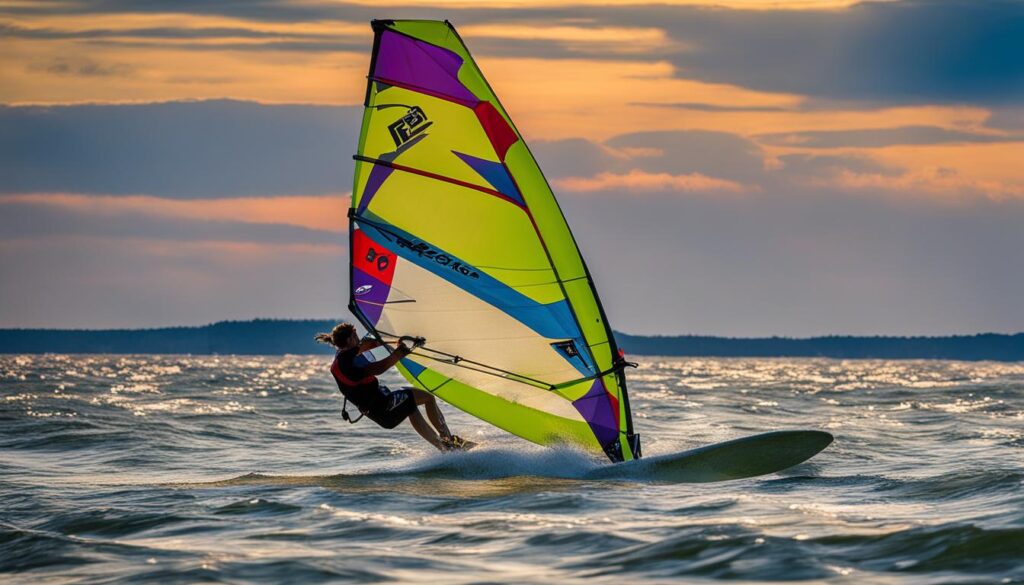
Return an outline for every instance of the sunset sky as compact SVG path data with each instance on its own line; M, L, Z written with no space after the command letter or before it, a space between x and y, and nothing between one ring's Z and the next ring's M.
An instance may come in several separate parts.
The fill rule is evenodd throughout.
M938 334L1024 331L1024 2L963 0L852 2L835 0L589 1L567 7L543 0L354 2L108 0L104 2L0 1L0 327L150 327L260 317L329 318L347 315L346 212L372 36L371 18L447 18L456 26L546 172L582 248L614 328L631 333L751 335Z

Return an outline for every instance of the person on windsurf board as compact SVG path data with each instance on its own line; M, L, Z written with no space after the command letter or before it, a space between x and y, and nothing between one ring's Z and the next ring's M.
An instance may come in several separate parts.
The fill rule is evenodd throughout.
M385 429L393 429L407 418L419 435L440 451L465 450L476 445L451 433L434 396L418 389L410 387L391 390L379 383L376 377L389 369L425 342L422 338L403 338L396 349L386 358L373 362L360 355L382 345L380 341L369 339L360 341L353 325L349 323L341 323L334 327L330 333L320 333L315 336L316 341L334 346L337 351L331 367L331 372L345 400L343 407L343 419L353 423L365 416ZM352 421L346 407L348 402L352 402L362 414ZM428 422L419 411L420 404L426 410ZM412 343L412 347L406 345L407 339Z

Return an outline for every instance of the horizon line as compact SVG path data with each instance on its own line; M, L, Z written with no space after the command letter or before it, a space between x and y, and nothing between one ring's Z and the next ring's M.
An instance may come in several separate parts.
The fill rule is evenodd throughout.
M841 333L829 333L809 335L792 335L770 334L739 336L707 333L631 333L613 328L614 333L631 337L664 338L694 338L743 339L773 339L804 340L828 338L887 338L912 339L1002 336L1011 337L1024 335L1024 331L1010 332L981 331L970 333L923 334L908 333L904 334L889 334L869 333L863 334ZM256 317L248 319L228 319L197 325L174 325L127 327L97 327L93 328L75 327L71 328L51 327L13 327L0 325L0 332L25 331L52 332L105 332L154 331L176 329L202 329L225 324L260 323L341 322L352 320L341 318L292 318Z

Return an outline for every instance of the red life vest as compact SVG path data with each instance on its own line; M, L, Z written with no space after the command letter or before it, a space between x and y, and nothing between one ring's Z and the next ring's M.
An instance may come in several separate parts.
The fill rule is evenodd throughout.
M353 379L343 371L341 364L341 357L343 352L338 351L331 367L331 372L343 396L362 410L366 410L374 406L375 399L380 398L379 385L376 377L368 374L358 379Z

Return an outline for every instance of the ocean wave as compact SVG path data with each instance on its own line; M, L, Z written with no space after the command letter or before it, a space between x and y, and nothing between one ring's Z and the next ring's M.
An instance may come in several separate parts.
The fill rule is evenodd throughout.
M891 492L899 498L929 501L949 500L961 500L980 495L987 497L1002 495L1021 497L1021 490L1024 485L1024 472L1007 469L998 469L976 470L967 469L954 471L924 478L892 480L878 486L876 491Z
M262 498L254 498L235 502L217 508L212 512L217 515L261 515L259 516L287 514L294 513L302 510L302 507L285 503L273 501Z
M1007 573L1017 578L1024 577L1024 566L1021 562L1021 553L1024 549L1024 527L984 528L971 524L946 524L913 528L880 535L839 535L816 538L808 542L814 546L816 554L826 555L876 571L909 572L915 573L952 571L993 574Z
M211 582L442 581L448 583L586 581L589 585L691 581L801 581L905 585L1023 581L1024 469L1018 444L1024 432L1023 367L981 363L660 358L630 376L631 401L647 455L640 463L620 465L570 449L546 449L519 441L455 409L443 407L452 429L482 444L470 452L438 454L406 424L388 432L368 423L349 425L340 419L340 399L321 358L138 356L47 357L47 359L0 358L0 508L0 582ZM808 462L776 474L723 483L681 483L695 478L659 467L660 457L758 432L789 428L831 428L838 441ZM34 417L31 413L75 412L75 416ZM384 383L402 383L389 373Z

